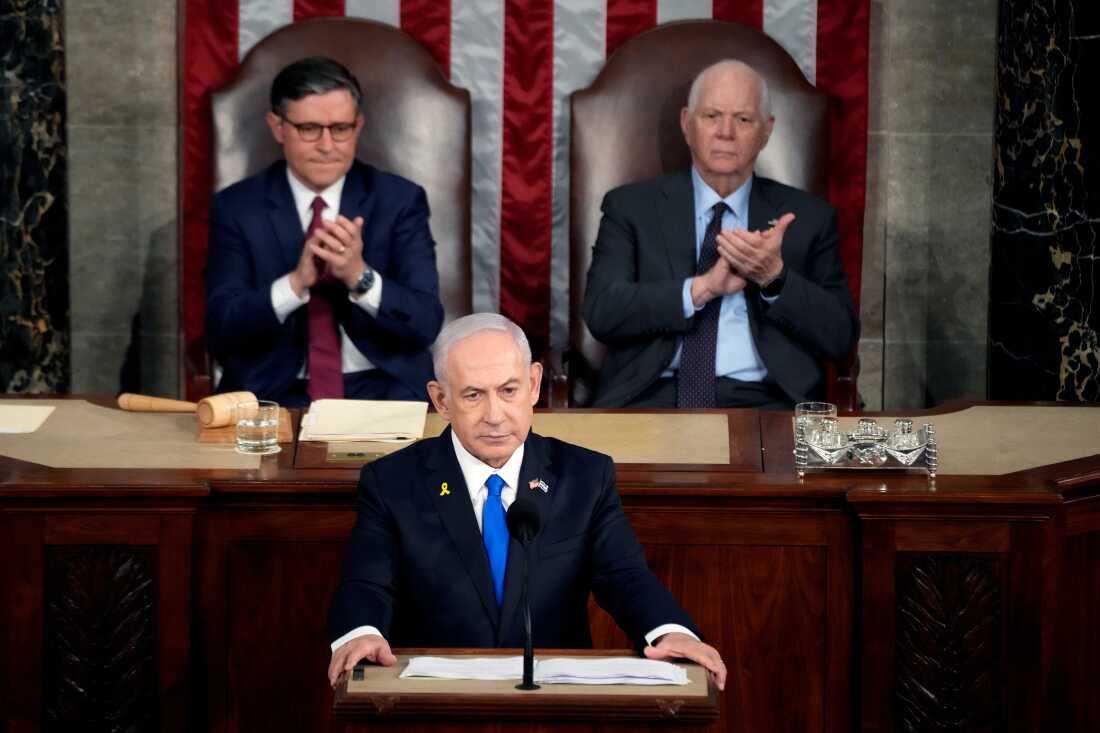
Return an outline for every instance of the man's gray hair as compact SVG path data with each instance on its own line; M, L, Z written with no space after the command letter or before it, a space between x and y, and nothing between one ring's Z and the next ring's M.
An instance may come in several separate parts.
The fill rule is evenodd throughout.
M709 66L700 71L693 81L689 92L687 104L688 110L693 112L696 106L704 78L708 73L719 69L728 70L741 70L749 73L757 81L759 111L765 120L770 119L772 115L770 92L766 81L753 67L741 61L734 59L725 59Z
M491 331L505 332L511 335L520 353L526 375L530 375L531 351L527 337L521 328L505 316L487 312L468 315L457 319L444 326L431 348L434 372L436 380L445 385L447 384L447 362L451 348L461 340L482 332Z

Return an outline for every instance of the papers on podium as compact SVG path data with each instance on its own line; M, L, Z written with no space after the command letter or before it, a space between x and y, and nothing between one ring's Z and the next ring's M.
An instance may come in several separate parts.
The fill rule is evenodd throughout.
M536 659L534 669L534 682L544 684L574 684L597 685L627 684L634 685L688 685L687 671L682 667L668 662L628 657L594 658L563 658ZM522 679L522 656L502 657L450 658L422 656L412 658L400 675L401 678L424 677L447 679L501 680Z
M343 442L352 441L383 441L406 442L418 440L423 437L427 406L427 402L324 399L313 402L302 421L300 440L307 441Z

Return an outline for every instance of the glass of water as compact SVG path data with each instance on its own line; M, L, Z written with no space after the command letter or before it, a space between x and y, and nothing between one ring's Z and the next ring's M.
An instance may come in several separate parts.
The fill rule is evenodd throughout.
M831 403L819 402L803 402L795 405L795 414L796 424L801 424L804 430L803 434L806 441L812 444L819 442L823 427L823 419L828 418L837 418L837 407Z
M236 405L236 449L238 453L257 455L278 453L281 449L278 443L279 419L279 406L276 402L260 400Z

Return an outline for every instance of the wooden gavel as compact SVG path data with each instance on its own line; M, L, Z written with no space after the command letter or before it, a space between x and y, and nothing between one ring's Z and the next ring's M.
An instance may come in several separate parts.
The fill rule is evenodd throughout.
M218 394L202 399L198 403L129 393L120 394L117 401L119 408L126 411L195 413L198 423L204 428L215 428L229 425L234 422L236 409L239 405L257 403L257 398L253 393L245 391Z

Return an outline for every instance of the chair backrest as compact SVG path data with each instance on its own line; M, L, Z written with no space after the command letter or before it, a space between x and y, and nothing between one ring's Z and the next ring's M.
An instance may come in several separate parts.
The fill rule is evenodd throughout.
M828 98L809 84L791 56L773 40L759 32L734 23L715 21L690 21L663 25L627 41L613 54L590 87L571 95L570 218L570 375L597 370L607 350L590 334L581 317L585 283L600 220L600 205L606 192L620 185L689 167L691 159L679 125L680 110L685 105L691 82L700 70L724 58L738 59L754 67L768 83L776 123L771 139L757 161L756 171L762 175L825 197L828 190ZM586 404L592 385L583 378L573 381L571 399L575 404Z
M470 199L471 193L470 92L451 85L428 52L411 37L397 28L368 20L345 18L322 18L289 25L263 39L245 56L233 81L212 94L216 191L259 171L281 157L282 152L264 123L272 80L279 70L295 60L316 55L328 56L344 64L358 79L363 90L365 123L356 154L366 162L416 182L425 188L431 212L430 225L437 247L441 299L448 320L471 312L470 263Z

